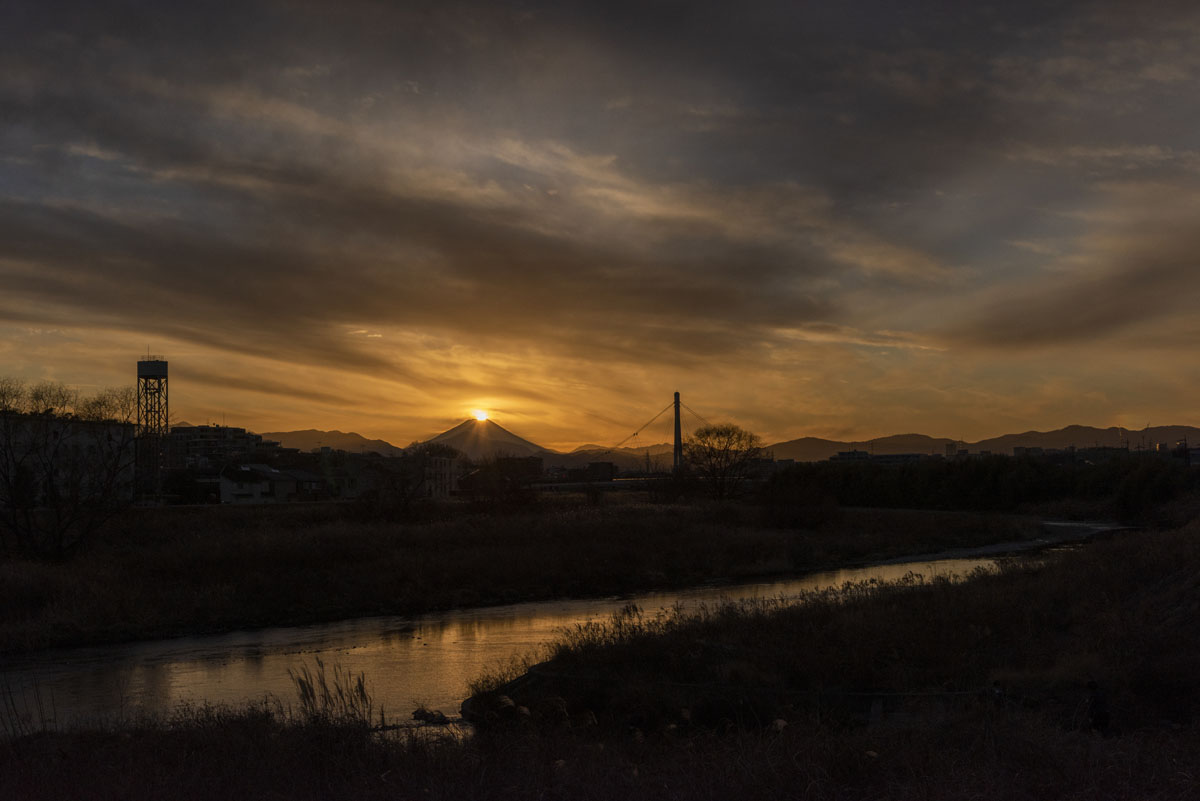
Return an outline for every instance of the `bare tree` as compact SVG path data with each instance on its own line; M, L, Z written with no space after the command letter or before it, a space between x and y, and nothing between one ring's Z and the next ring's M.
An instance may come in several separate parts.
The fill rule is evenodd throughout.
M43 382L30 386L11 378L0 378L0 547L4 552L53 559L67 558L113 515L132 501L136 397L132 388L110 389L85 397L57 382Z
M685 462L705 481L713 496L719 499L731 497L749 473L753 462L762 452L762 441L757 435L745 430L734 424L705 425L694 431L683 444Z

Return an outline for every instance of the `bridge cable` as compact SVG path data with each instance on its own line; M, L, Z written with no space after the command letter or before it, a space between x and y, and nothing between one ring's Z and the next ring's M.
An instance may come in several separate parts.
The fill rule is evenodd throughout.
M681 406L697 418L708 427L712 425L709 421L686 405L681 402Z
M633 433L625 438L608 450L610 452L619 448L626 442L639 434L643 430L653 423L667 411L673 407L674 402L672 401L652 418Z

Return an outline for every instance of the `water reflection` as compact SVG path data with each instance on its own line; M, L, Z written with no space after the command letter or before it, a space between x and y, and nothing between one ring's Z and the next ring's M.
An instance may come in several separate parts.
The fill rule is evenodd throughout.
M996 564L992 558L901 563L827 572L796 579L648 594L632 598L566 600L444 612L412 618L378 617L312 626L281 628L111 646L54 650L10 659L0 678L0 689L7 685L18 713L38 718L38 699L47 716L63 725L140 711L167 713L182 701L238 704L272 695L289 704L295 694L288 673L319 656L324 662L367 674L375 696L392 718L405 718L418 703L454 716L471 680L489 668L550 642L563 627L604 618L632 601L650 614L677 604L686 608L726 598L791 598L804 591L871 579L892 581L914 571L927 577L965 575L977 567ZM0 708L0 716L11 726L12 709Z

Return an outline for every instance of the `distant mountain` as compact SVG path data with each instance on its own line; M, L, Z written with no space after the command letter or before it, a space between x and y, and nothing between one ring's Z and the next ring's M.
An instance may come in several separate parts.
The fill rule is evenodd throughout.
M1132 450L1151 449L1161 442L1171 446L1184 439L1195 445L1200 443L1200 428L1188 426L1158 426L1137 430L1072 425L1048 432L1030 431L991 438L972 443L917 434L892 435L871 440L843 441L806 437L774 444L767 447L776 459L793 459L797 461L825 461L840 451L862 450L881 455L903 453L944 454L948 443L975 453L983 451L1011 456L1014 447L1032 447L1050 449L1128 446ZM647 451L652 471L670 469L673 446L668 442L633 448L609 448L594 444L582 445L567 453L558 453L516 435L492 421L469 419L427 441L449 445L475 460L501 455L542 457L546 467L585 468L590 462L612 462L623 470L645 470ZM385 456L399 456L404 450L381 439L368 439L355 432L309 430L261 433L264 439L277 440L285 447L309 451L322 446L350 452L377 452Z
M945 445L955 441L945 438L935 438L919 434L904 434L882 437L871 440L849 441L838 441L809 437L774 444L766 448L773 453L775 459L793 459L797 461L824 461L839 452L855 450L866 451L877 455L909 453L930 454L945 454Z
M557 452L522 438L490 420L482 421L468 419L462 423L426 441L447 445L475 460L497 456L537 456L542 458L545 467L582 468L593 462L612 462L621 470L645 469L647 447L613 449L594 444L581 446L568 453ZM669 469L672 446L668 444L649 445L652 470Z
M1073 425L1047 432L1030 431L1019 434L1012 434L984 440L970 446L971 450L990 450L994 453L1011 453L1013 447L1035 447L1061 449L1071 446L1079 448L1096 447L1127 447L1132 450L1153 449L1156 444L1163 443L1173 447L1179 440L1187 439L1191 443L1200 443L1200 429L1189 426L1158 426L1135 430L1117 427L1097 428L1088 426Z
M644 457L647 452L652 456L673 453L673 447L672 443L660 443L635 447L614 448L595 444L588 444L579 446L573 449L570 453L587 452L617 452Z
M813 437L804 437L799 439L777 443L766 448L773 453L775 459L793 459L797 461L823 461L840 451L850 450L849 443L829 440Z
M399 456L404 450L380 439L368 439L354 432L328 431L309 429L305 430L284 432L265 432L260 435L265 439L279 441L282 447L298 449L305 452L321 447L328 447L335 450L342 450L354 453L362 453L377 452L384 456Z
M474 461L499 456L544 456L553 452L510 432L491 420L468 419L462 423L432 438L426 442L446 445L454 448Z
M642 471L647 470L647 451L649 451L649 472L667 471L671 468L673 446L669 445L637 449L629 448L607 448L593 445L564 454L553 454L545 457L546 465L571 468L584 467L593 462L611 462L621 470Z
M914 453L927 454L944 454L946 445L953 444L974 453L989 451L995 454L1011 455L1014 447L1031 447L1049 449L1104 447L1128 447L1132 450L1151 449L1160 442L1172 446L1181 439L1200 444L1200 428L1185 426L1161 426L1135 430L1113 427L1103 429L1089 426L1072 425L1057 430L1045 432L1030 431L991 438L972 443L946 438L936 438L918 434L895 435L868 440L849 442L806 437L769 446L776 459L794 459L798 461L822 461L841 451L862 450L878 454Z

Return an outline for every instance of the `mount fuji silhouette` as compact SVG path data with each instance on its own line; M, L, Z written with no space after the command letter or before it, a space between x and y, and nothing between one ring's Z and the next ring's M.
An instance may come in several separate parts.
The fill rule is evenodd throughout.
M490 420L468 419L462 423L432 438L426 442L446 445L453 448L473 460L485 459L500 456L544 456L553 452L518 436Z

